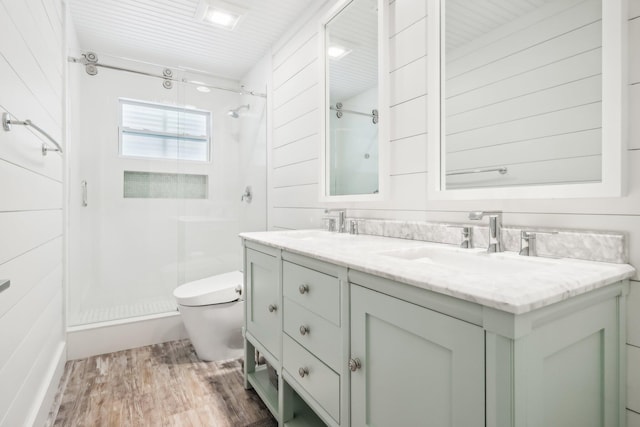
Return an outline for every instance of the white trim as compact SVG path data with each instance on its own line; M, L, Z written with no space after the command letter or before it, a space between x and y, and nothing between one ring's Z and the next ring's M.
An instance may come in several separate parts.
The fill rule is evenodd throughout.
M390 118L389 97L388 47L389 43L389 2L384 0L377 0L378 15L378 107L380 118L377 124L378 128L378 194L345 195L333 196L328 195L329 181L327 159L331 158L328 152L330 144L326 144L326 139L329 134L330 112L328 107L330 104L329 93L327 89L328 63L325 53L327 45L326 24L331 20L354 0L338 0L334 5L320 21L318 34L319 46L319 97L320 101L319 110L321 117L319 133L319 157L320 161L319 174L319 201L325 203L339 203L343 208L359 207L368 203L381 201L387 198L388 194L389 168L389 123Z
M40 426L45 425L56 396L58 390L59 384L64 372L64 368L67 360L66 355L66 342L60 342L54 355L52 355L51 362L47 375L45 377L48 381L43 382L41 387L34 398L34 402L40 402L36 407L34 404L34 412L30 414L25 425Z
M68 359L72 360L149 345L187 338L187 334L178 311L173 312L92 324L68 328L67 332L68 354Z
M603 52L602 62L603 66L602 133L603 144L602 151L602 182L596 183L564 184L475 189L442 190L442 184L445 180L445 170L441 166L442 151L440 145L443 125L441 120L441 77L442 73L440 56L444 48L441 36L445 31L441 17L445 1L439 0L428 2L428 82L428 163L429 167L428 186L428 198L434 200L518 199L541 198L577 198L622 197L626 192L627 104L627 0L607 0L602 2L603 14L602 18L603 24L602 38Z

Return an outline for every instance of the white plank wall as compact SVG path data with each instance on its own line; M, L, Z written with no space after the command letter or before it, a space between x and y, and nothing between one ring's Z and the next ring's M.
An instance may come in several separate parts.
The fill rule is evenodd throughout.
M426 146L427 142L426 111L426 0L396 0L390 2L390 31L389 50L391 126L389 186L392 190L388 200L349 211L349 215L374 218L466 222L469 210L486 209L503 210L505 224L620 231L629 233L630 263L640 269L640 121L636 119L640 109L640 0L629 0L629 91L631 108L629 149L627 158L629 165L629 189L626 197L611 199L431 201L426 198L427 170ZM320 96L319 81L317 33L319 28L318 21L334 2L330 0L317 15L273 47L273 72L277 79L273 95L273 116L274 128L270 167L273 178L270 184L269 229L293 229L321 227L324 206L318 202L319 154L320 150L318 108ZM633 281L628 310L629 365L640 367L640 281ZM640 393L629 393L628 403L630 427L640 427ZM640 376L636 370L630 370L629 390L640 390Z
M63 171L62 156L52 152L44 158L39 150L44 139L30 128L15 125L10 132L0 131L0 279L11 279L11 287L0 295L0 414L0 426L42 425L48 413L61 373L61 368L66 360L63 307L62 239ZM0 0L0 112L8 112L19 120L30 119L61 142L63 133L63 8L61 0Z

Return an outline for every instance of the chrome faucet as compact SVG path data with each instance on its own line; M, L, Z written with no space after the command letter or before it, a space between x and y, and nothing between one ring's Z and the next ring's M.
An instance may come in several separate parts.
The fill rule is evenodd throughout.
M461 231L461 242L459 246L461 248L473 248L472 239L472 226L456 225L447 225L447 227L452 228L459 228Z
M501 239L502 217L502 211L473 211L469 213L469 220L481 220L484 216L489 216L489 242L487 252L491 253L503 251Z
M337 232L342 233L346 232L346 209L325 209L324 214L328 214L332 212L336 212L338 215L338 223L336 229Z
M526 256L537 256L537 245L536 243L538 234L559 234L555 231L538 231L522 230L521 233L520 248L519 255Z

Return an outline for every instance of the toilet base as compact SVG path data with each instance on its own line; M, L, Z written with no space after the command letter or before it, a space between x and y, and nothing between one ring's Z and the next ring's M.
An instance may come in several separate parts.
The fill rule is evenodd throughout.
M237 301L229 303L194 307L178 305L185 327L198 357L204 361L217 361L238 358L243 355L243 344L242 333L244 301Z

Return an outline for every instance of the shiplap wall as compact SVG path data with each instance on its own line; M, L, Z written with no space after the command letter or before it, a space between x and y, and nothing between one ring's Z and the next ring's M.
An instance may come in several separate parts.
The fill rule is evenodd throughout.
M43 138L23 126L15 126L11 132L0 131L0 271L0 279L11 279L11 287L0 295L0 426L42 425L48 413L66 357L65 351L62 274L63 243L62 239L63 159L54 152L43 158L40 149ZM64 88L63 81L63 28L64 14L62 1L20 0L0 0L0 112L8 112L19 120L30 119L48 132L58 141L62 141Z
M593 182L601 179L602 51L601 0L589 0L574 4L567 2L553 2L508 23L446 53L446 171L462 171L479 168L508 167L508 174L489 173L482 175L466 174L447 177L447 188L461 188L568 182Z
M630 136L627 157L629 164L629 189L626 197L609 199L433 201L427 199L426 52L426 0L395 0L390 3L389 67L390 71L390 157L389 196L386 201L367 204L349 211L349 215L363 217L414 220L466 222L469 210L503 210L505 224L531 226L621 231L629 234L630 263L640 269L640 122L637 118L640 113L640 0L629 0L629 60ZM273 140L271 156L271 181L269 228L274 230L321 227L324 205L318 202L320 101L318 47L318 21L334 2L330 1L296 30L287 35L273 47ZM640 427L640 282L637 274L631 288L628 309L628 402L630 427Z

